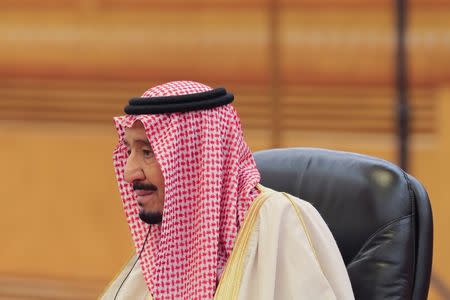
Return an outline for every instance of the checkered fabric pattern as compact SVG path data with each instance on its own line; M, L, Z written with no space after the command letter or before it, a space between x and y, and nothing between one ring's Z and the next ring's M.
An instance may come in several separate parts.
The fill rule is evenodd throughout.
M239 118L234 108L229 104L211 109L187 112L150 115L125 115L114 119L119 136L119 142L114 152L113 159L120 192L126 216L137 251L141 249L149 226L151 226L149 240L145 246L140 258L140 263L144 277L154 299L212 299L226 262L232 250L238 231L251 204L258 194L256 186L260 179L252 154L244 140ZM131 184L124 181L124 170L127 158L127 152L123 141L125 129L130 127L138 120L143 123L146 133L163 173L165 184L165 198L162 224L156 225L147 225L138 218L139 209ZM211 90L208 86L190 81L176 81L154 87L146 91L142 97L152 97L192 94Z

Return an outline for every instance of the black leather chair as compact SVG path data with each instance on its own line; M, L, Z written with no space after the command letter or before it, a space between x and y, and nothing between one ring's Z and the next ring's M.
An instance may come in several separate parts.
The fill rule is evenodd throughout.
M287 192L313 204L327 223L337 242L348 271L356 299L368 300L373 299L408 299L421 300L427 298L432 262L432 246L433 236L431 206L426 191L418 181L393 164L383 160L358 154L310 148L292 148L261 151L253 153L262 177L262 184L275 190Z

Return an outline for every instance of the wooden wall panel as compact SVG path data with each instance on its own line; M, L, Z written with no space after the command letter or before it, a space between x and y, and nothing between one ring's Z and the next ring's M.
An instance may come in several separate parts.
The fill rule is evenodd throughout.
M328 8L320 9L313 8L307 9L286 7L281 13L281 39L280 43L282 80L287 83L294 84L339 85L394 85L395 25L394 15L391 6L369 9ZM409 75L410 84L414 86L427 86L441 84L450 81L450 31L450 10L422 9L411 11L410 16L407 40L408 48L408 60L411 65Z
M173 10L161 8L138 11L134 9L122 10L114 8L89 12L73 10L43 11L24 11L16 10L0 12L0 34L2 41L0 76L86 79L167 80L183 78L269 85L269 46L270 42L269 11L264 7L248 9L222 10L205 4L203 10ZM394 15L390 6L378 6L370 10L363 8L292 8L288 6L280 11L280 31L281 75L283 82L292 84L339 85L393 85L394 31ZM408 36L410 71L410 83L415 86L431 86L450 80L450 67L448 57L450 50L450 9L411 9Z
M131 253L131 241L118 194L111 159L116 136L112 125L91 126L55 124L3 123L1 125L0 135L2 150L0 161L3 171L1 177L2 186L7 187L1 190L0 198L8 203L7 209L3 210L0 220L1 227L8 230L2 230L2 246L0 252L0 273L61 278L96 278L105 279L105 274L113 274Z
M70 9L71 10L87 11L114 10L118 9L123 10L139 10L143 9L150 10L156 9L189 10L195 10L202 9L206 7L212 7L225 9L248 8L257 8L264 7L268 2L268 0L180 0L126 0L128 1L119 0L44 0L37 2L33 0L23 0L19 1L11 0L3 0L0 4L0 8L7 10L33 10L33 11Z
M274 121L269 88L264 87L237 85L232 84L226 87L236 95L234 104L241 116L244 128L271 131L274 127L279 125L280 130L306 130L336 132L363 132L396 134L395 95L392 89L363 87L350 90L346 88L327 88L319 91L313 87L285 86L282 90L278 110L279 120ZM109 81L102 82L51 80L6 80L0 83L0 120L76 122L83 123L111 123L111 117L123 114L123 108L130 97L139 95L149 87L158 83ZM433 121L435 117L433 94L426 90L412 90L411 95L411 130L415 133L433 133L435 129ZM212 81L211 86L219 86Z
M0 59L0 77L29 77L79 79L113 79L146 80L150 81L179 79L214 80L221 82L252 82L265 83L268 79L267 47L268 43L268 18L262 9L231 11L223 11L210 9L201 14L195 11L181 11L155 10L144 12L100 11L94 14L87 14L68 11L54 12L0 12L0 34L3 38Z
M394 90L386 88L374 88L366 87L347 89L349 88L330 88L318 90L311 87L287 86L283 90L280 101L281 130L320 130L328 132L354 132L377 133L390 133L394 135L396 131L396 102ZM410 116L411 122L410 127L413 133L432 133L434 129L434 101L432 101L432 94L424 90L413 90L410 94Z
M268 0L166 0L130 0L126 1L120 0L44 0L37 2L33 0L23 0L19 1L11 0L3 0L0 4L0 8L9 10L16 9L24 10L29 9L37 10L60 9L113 9L117 8L124 9L131 9L142 8L151 9L157 7L164 7L176 9L187 9L192 8L197 9L201 7L210 6L226 8L235 7L247 7L251 6L260 7L270 4ZM358 8L389 7L395 4L389 0L381 0L377 1L369 0L280 0L279 3L283 6L294 6L306 8L342 7L353 8ZM433 8L435 7L446 8L450 7L450 3L446 0L412 0L407 2L414 8L418 7Z
M0 300L28 300L32 299L47 300L88 300L97 299L103 289L104 283L103 281L93 280L77 280L72 278L70 279L53 279L38 277L10 276L0 276Z
M448 237L448 231L450 227L449 209L448 194L449 196L448 186L450 163L450 85L441 88L437 94L436 105L437 116L436 121L439 125L437 128L437 140L438 144L436 158L430 158L428 161L436 159L439 163L435 171L440 178L435 182L441 183L436 185L435 189L437 196L433 202L433 209L435 234L434 269L439 278L449 291L450 275L450 240Z
M420 85L431 87L437 87L446 85L450 80L450 6L446 9L433 8L425 9L418 7L414 9L414 7L410 10L409 19L409 27L407 39L407 43L409 58L409 75L410 83L415 86Z
M368 0L359 1L357 0L320 0L316 1L312 0L279 0L279 3L284 7L288 6L292 7L313 8L335 8L339 7L354 8L359 8L364 7L362 8L375 7L381 7L389 5L389 0L372 1Z
M361 8L384 7L389 7L395 5L394 1L386 0L381 0L377 1L369 0L280 0L280 3L284 5L303 7L308 8L312 7L316 8L325 7L334 7ZM427 7L425 8L434 7L450 7L450 3L446 0L411 0L407 3L415 7Z
M97 81L90 81L44 80L40 79L30 80L10 80L0 81L0 120L35 121L49 121L87 123L112 123L112 117L123 114L123 108L131 97L140 95L147 89L159 83L157 82ZM244 122L244 126L249 129L266 129L271 127L271 111L269 94L269 88L263 87L231 84L226 86L228 90L233 92L236 96L233 102ZM214 82L203 82L214 87L223 86Z
M388 85L392 83L393 73L393 43L392 16L387 9L366 10L328 9L323 10L315 9L303 10L299 8L295 10L287 8L281 12L281 69L283 82L291 84L305 84L328 85L357 84ZM356 27L351 24L358 24Z

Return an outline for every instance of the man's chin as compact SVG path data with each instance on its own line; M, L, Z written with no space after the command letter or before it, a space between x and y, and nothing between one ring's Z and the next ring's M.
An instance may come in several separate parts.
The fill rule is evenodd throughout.
M162 222L162 213L160 212L147 212L143 209L141 209L139 213L139 216L142 221L148 224L158 224Z

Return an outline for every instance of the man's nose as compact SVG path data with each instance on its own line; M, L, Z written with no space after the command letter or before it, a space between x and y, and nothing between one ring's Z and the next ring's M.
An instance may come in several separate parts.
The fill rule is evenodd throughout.
M125 181L129 183L132 183L137 180L141 180L145 179L145 175L142 168L139 163L134 157L135 156L129 156L126 163L125 167L124 176Z

